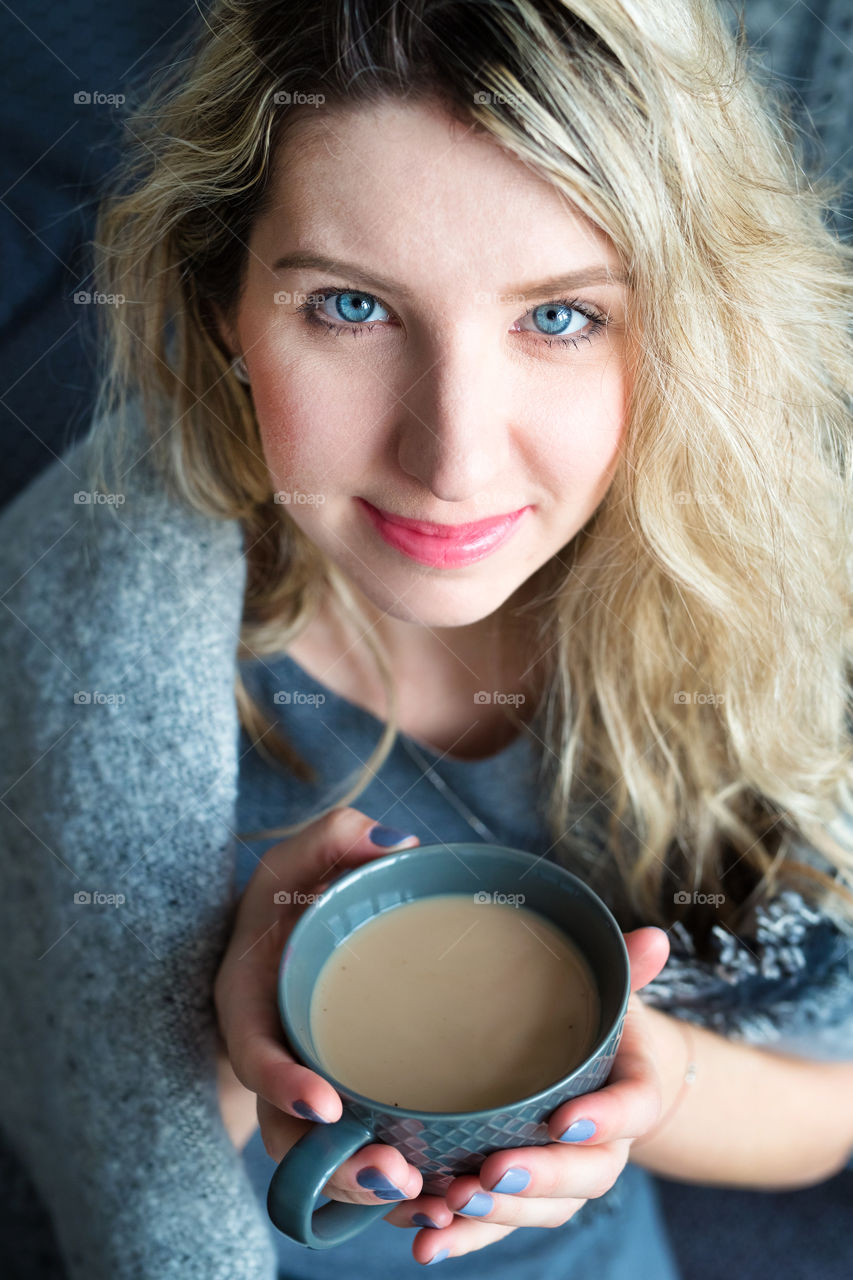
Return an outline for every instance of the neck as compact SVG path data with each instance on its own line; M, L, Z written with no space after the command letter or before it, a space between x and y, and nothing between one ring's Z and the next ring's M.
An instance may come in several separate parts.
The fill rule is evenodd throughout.
M446 673L458 684L471 683L472 687L514 690L530 663L530 651L525 642L530 630L524 620L513 616L513 612L531 598L535 585L529 578L492 614L466 626L431 628L405 622L379 610L371 601L358 592L353 592L390 657L392 670L401 671L416 669Z

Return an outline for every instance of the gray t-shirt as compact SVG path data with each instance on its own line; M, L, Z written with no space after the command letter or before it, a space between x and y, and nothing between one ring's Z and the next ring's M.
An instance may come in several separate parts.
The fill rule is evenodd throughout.
M319 683L285 653L239 664L247 687L269 713L276 715L288 740L317 773L317 785L284 776L253 750L245 731L241 732L236 832L290 824L315 813L342 794L341 781L368 759L383 730L378 718ZM611 1190L598 1200L591 1200L564 1226L556 1229L520 1228L488 1248L453 1260L454 1275L479 1276L485 1265L494 1277L564 1277L594 1264L597 1280L634 1280L638 1274L655 1275L656 1280L676 1280L678 1273L667 1242L652 1178L637 1166L629 1165ZM547 853L552 843L536 804L536 762L531 739L524 733L489 758L464 760L443 755L407 737L457 796L496 835L497 842L529 852ZM429 781L398 739L381 769L352 805L384 824L418 836L422 845L451 841L476 841L480 838L450 800ZM338 1280L342 1273L351 1276L383 1275L384 1280L413 1275L418 1265L411 1256L412 1229L401 1229L381 1220L350 1241L329 1250L308 1250L269 1226L279 1254L279 1277L297 1280ZM266 1212L266 1193L274 1168L257 1131L243 1153L247 1172ZM264 851L277 841L238 842L236 872L237 888L243 890Z

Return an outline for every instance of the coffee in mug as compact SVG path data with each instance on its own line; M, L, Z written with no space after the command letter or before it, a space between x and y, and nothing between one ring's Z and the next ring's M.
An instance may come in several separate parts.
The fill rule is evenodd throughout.
M329 1125L313 1124L284 1156L271 1179L266 1201L270 1218L280 1231L312 1249L332 1248L388 1214L388 1204L320 1203L326 1182L346 1159L369 1143L389 1143L422 1172L424 1194L444 1195L453 1178L477 1172L487 1155L502 1149L551 1145L548 1118L563 1102L603 1086L617 1054L630 994L630 965L621 930L605 903L578 878L545 857L501 846L457 842L392 852L342 874L307 909L290 933L279 967L278 1004L285 1040L295 1059L330 1081L344 1104L341 1119ZM578 997L583 974L598 1003ZM550 1051L555 1055L539 1077L528 1076ZM593 1035L583 1051L584 1010ZM367 1072L355 1087L347 1082L359 1069ZM334 1038L343 1018L348 1024L339 1041ZM510 1099L493 1105L482 1101L491 1097Z
M319 973L311 1001L310 1021L315 1050L325 1070L346 1087L386 1105L431 1112L463 1112L498 1107L535 1094L567 1075L588 1056L598 1035L601 1011L596 983L587 960L567 935L538 912L479 893L444 893L397 905L366 921L332 952Z

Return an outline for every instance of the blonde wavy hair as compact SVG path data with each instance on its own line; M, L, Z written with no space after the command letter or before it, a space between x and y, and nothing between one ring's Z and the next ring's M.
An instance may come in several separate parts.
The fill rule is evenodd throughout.
M272 0L219 0L206 15L190 57L164 72L127 118L126 156L100 208L95 237L95 287L135 299L133 307L102 307L100 391L92 440L94 474L108 485L126 463L120 410L137 395L150 430L151 456L169 492L199 512L243 523L248 573L239 658L282 652L327 598L357 625L380 670L389 717L373 754L334 803L350 804L385 760L398 730L389 657L353 600L344 577L274 501L250 394L234 375L214 317L234 315L244 279L250 228L267 206L272 166L291 127L305 115L297 95L323 93L327 111L399 98L438 101L456 118L474 125L551 182L611 238L628 272L634 331L633 385L619 467L599 508L559 557L540 568L522 618L540 677L527 725L541 745L541 782L556 858L567 863L588 845L579 815L597 801L611 810L605 848L588 868L617 881L621 922L669 925L678 918L699 937L718 921L743 929L749 909L789 882L852 922L851 724L851 247L839 242L827 219L838 189L807 177L786 100L710 0ZM313 776L278 726L249 695L238 672L235 689L241 724L269 763L307 781ZM301 823L247 834L284 837ZM725 896L709 910L700 895Z

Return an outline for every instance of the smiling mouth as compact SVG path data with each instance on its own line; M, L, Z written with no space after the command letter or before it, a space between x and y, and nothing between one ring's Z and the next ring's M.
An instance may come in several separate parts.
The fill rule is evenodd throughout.
M465 541L472 540L485 533L518 517L525 508L482 519L475 522L456 524L438 523L404 517L374 506L362 498L361 501L370 506L387 522L423 535Z
M452 525L399 517L375 507L363 498L355 499L376 531L385 543L409 559L431 568L442 569L461 568L489 556L510 539L530 508L524 507L508 514L471 523Z

